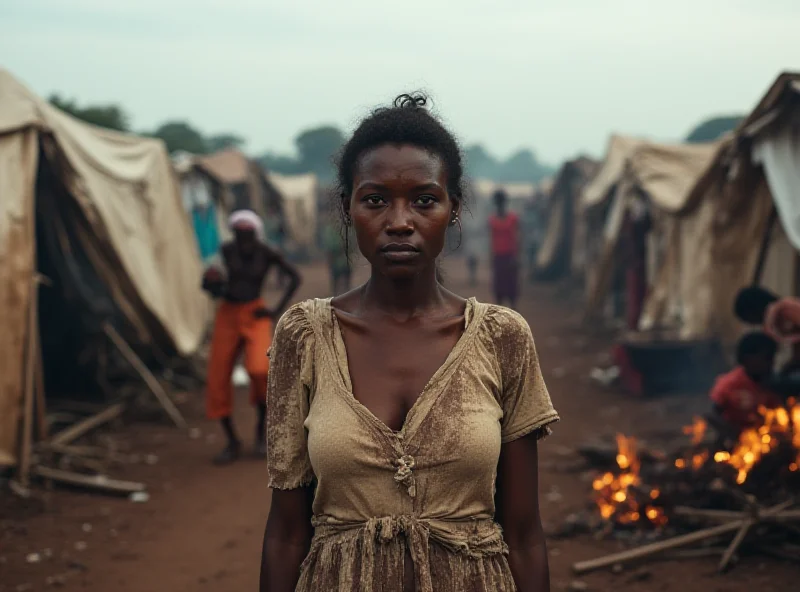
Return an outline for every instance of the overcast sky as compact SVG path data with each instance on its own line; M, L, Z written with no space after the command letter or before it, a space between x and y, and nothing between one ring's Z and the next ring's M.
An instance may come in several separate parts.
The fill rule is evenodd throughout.
M131 114L135 129L151 129L167 118L185 118L206 133L232 131L248 138L248 151L290 151L295 133L314 124L332 123L349 130L365 111L405 90L423 88L433 95L439 112L467 145L479 141L502 157L521 147L532 147L542 159L553 164L582 152L600 155L611 131L667 140L681 139L695 123L709 115L748 112L780 71L800 67L800 0L492 0L314 0L0 0L0 64L44 96L55 91L83 102L119 102Z

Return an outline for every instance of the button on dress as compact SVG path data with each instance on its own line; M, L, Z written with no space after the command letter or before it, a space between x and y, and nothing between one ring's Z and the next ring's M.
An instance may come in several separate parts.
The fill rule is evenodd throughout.
M508 550L494 515L496 469L502 444L533 433L542 438L558 418L543 380L530 328L519 314L503 307L467 300L463 333L442 366L435 373L410 410L400 432L392 431L354 397L344 343L330 299L315 299L291 307L278 322L272 345L268 393L268 464L270 488L291 489L316 484L313 506L314 537L296 588L297 592L403 592L405 562L411 559L417 592L512 592L516 589L507 560Z

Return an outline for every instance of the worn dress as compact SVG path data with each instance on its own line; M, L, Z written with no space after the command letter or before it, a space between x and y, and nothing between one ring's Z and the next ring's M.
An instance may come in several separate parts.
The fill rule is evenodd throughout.
M513 592L515 587L506 556L508 551L499 526L493 519L496 471L502 444L532 433L544 435L558 418L542 378L531 332L523 317L508 309L467 300L464 332L442 366L437 370L409 412L400 432L392 431L353 396L345 344L329 299L307 301L290 308L278 323L270 353L271 365L268 393L268 463L270 487L287 490L316 483L313 511L314 537L296 589L300 592L402 592L406 558L412 560L416 587L419 592Z

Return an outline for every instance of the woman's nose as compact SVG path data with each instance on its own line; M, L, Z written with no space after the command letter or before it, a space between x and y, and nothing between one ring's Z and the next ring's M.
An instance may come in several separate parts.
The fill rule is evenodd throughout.
M389 209L386 227L387 234L409 234L414 231L413 218L413 214L410 207L399 204L394 204Z

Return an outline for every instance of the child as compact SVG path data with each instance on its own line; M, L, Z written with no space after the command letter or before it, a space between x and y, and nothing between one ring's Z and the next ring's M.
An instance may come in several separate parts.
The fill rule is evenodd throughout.
M763 332L758 331L743 335L737 346L737 367L732 371L717 378L710 395L714 406L714 411L724 419L727 424L739 431L759 424L758 407L775 408L781 406L782 402L779 396L764 385L771 378L777 349L777 343Z

